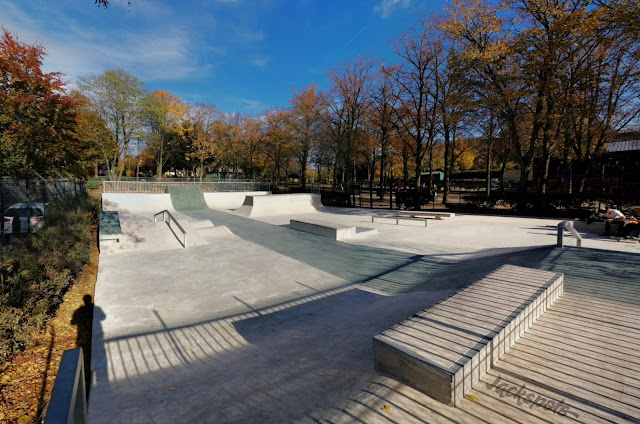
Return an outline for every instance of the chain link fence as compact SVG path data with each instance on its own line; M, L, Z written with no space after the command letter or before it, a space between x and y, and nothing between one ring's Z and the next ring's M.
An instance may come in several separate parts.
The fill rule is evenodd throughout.
M0 207L3 217L3 224L0 231L0 243L5 244L9 235L20 233L31 233L45 222L47 206L50 200L61 195L72 195L76 197L86 192L86 186L84 182L70 179L19 179L0 178Z

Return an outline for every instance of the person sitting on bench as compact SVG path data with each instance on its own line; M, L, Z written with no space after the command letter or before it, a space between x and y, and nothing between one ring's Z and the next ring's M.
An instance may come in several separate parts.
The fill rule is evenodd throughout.
M624 226L626 217L620 211L616 209L607 208L605 209L603 208L599 210L599 216L601 219L605 219L605 230L604 235L610 236L612 232L611 229L611 224L614 223L618 225L618 231Z
M630 217L628 223L618 231L619 235L628 239L634 237L638 237L640 234L640 221L634 217Z
M609 221L623 220L626 219L625 215L617 209L605 208L607 209L603 208L599 210L599 214L601 218L604 218Z

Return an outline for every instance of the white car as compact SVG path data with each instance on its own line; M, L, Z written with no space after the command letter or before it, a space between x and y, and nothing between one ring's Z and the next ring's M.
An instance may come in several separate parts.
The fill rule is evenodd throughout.
M19 233L27 233L35 231L44 224L44 212L45 208L43 203L17 203L10 206L4 213L4 234L13 234L14 227L20 226Z

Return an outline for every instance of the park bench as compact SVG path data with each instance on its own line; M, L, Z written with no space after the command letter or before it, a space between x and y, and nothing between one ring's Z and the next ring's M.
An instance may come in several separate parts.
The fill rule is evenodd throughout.
M119 242L122 235L120 222L119 215L118 211L103 211L100 213L99 234L99 244L104 241L111 240L115 240L115 242Z
M563 275L534 269L505 265L477 282L465 288L443 301L414 315L406 320L375 336L373 340L375 368L447 405L456 405L492 367L563 292Z

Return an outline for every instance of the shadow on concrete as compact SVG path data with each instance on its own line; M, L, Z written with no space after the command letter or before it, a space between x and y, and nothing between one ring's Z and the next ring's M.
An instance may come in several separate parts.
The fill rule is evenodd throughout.
M591 299L598 299L625 307L640 305L640 255L627 253L575 248L539 248L513 254L489 257L453 264L419 256L405 257L401 265L358 280L362 288L382 287L386 291L405 293L394 296L384 296L361 290L351 285L302 297L295 300L203 322L168 328L158 312L159 331L108 339L103 342L108 360L98 372L109 376L108 381L101 379L95 393L110 392L110 402L92 405L92 422L287 422L300 419L331 421L333 416L342 416L342 421L370 422L367 414L373 414L382 421L399 422L379 409L386 403L404 414L405 419L414 422L434 422L428 416L438 417L448 410L421 395L407 396L408 388L374 373L372 357L372 336L480 278L505 263L565 273L565 292ZM577 368L589 336L574 342L567 339L567 329L541 328L540 333L549 332L548 342L535 345L544 360L530 356L512 366L522 368L519 379L535 380L536 373L562 381L566 376L546 375L541 367L549 360ZM454 422L463 422L483 415L482 408L489 408L494 416L506 418L504 411L519 407L496 395L491 395L490 402L464 408L450 417L440 416ZM615 311L600 311L603 325L620 334L624 329L618 324L606 322L606 314ZM625 357L631 370L639 360L624 351ZM636 319L628 328L639 339ZM557 346L563 346L563 356L553 356ZM398 403L397 396L403 397L411 407ZM627 383L637 388L637 377ZM422 282L402 286L405 280ZM597 364L591 374L597 375Z

